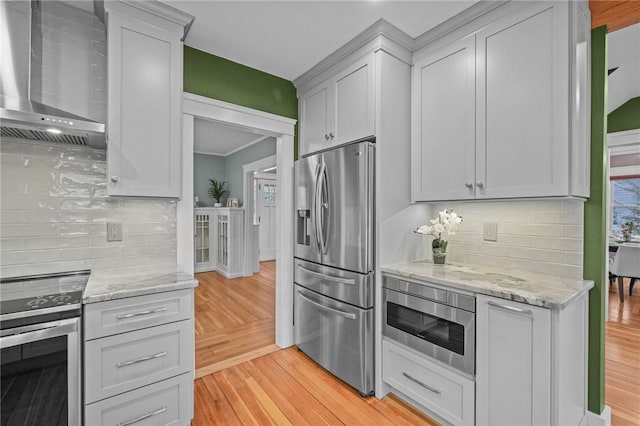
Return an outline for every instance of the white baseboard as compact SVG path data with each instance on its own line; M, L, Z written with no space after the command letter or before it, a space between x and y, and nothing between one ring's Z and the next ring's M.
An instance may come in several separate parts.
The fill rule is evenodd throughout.
M604 409L601 414L597 414L590 411L587 412L587 426L611 426L611 408L605 405Z

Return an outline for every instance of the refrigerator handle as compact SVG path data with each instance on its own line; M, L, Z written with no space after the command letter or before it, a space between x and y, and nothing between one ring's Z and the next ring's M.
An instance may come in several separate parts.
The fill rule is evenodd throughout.
M314 178L313 207L312 207L314 219L314 227L316 244L319 251L323 253L321 242L321 235L319 231L319 223L321 219L320 214L320 200L319 196L320 186L320 178L321 162L316 167Z
M325 177L326 165L323 161L319 165L319 170L316 179L315 192L314 196L315 202L315 225L318 244L320 252L324 255L326 250L326 245L324 239L324 220L323 209L327 207L323 202L322 198L326 181Z
M321 233L323 250L323 254L326 254L327 248L327 241L329 234L328 230L330 225L330 215L328 185L327 174L327 170L326 163L323 163L323 169L321 173L321 195L320 199L321 203L322 220L321 221Z

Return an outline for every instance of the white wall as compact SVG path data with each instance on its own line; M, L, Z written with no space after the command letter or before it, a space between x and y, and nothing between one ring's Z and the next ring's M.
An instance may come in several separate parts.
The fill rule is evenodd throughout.
M581 279L583 259L583 236L584 214L583 201L576 199L567 200L526 200L474 202L465 203L457 202L438 203L432 205L433 216L445 209L452 209L463 217L463 222L456 235L448 237L447 260L453 262L462 262L522 270ZM498 222L498 240L494 242L483 240L483 227L485 222ZM422 237L429 248L432 238Z
M107 197L105 151L42 143L14 142L4 138L0 147L1 204L0 209L0 276L4 277L84 269L119 269L144 265L176 265L176 201L140 199L116 199ZM106 225L107 221L123 223L123 242L106 242Z

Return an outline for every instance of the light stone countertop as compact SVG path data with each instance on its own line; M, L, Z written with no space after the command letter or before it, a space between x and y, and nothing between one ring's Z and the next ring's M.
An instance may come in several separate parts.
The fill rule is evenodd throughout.
M517 270L507 270L480 265L464 264L457 264L435 265L428 261L419 261L381 267L382 272L402 278L425 281L475 293L483 294L514 301L547 308L561 309L568 305L573 300L586 292L593 287L594 281L576 279Z
M129 269L93 271L90 276L83 295L83 304L93 303L110 300L191 288L197 287L198 282L193 276L182 271L175 266L160 268L156 266Z

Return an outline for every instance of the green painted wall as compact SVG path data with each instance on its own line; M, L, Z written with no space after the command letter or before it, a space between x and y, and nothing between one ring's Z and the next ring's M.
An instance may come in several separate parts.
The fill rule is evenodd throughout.
M605 25L592 30L591 45L592 64L591 81L591 163L590 197L586 202L584 208L584 278L595 281L595 285L589 294L588 409L592 412L600 414L604 408L604 399L605 381L604 377L605 311L605 293L608 289L605 274L606 233L606 172L608 159L606 141L607 128L606 115L607 91L607 29Z
M629 100L610 113L608 114L607 123L607 129L608 133L616 132L635 129L640 129L640 96Z
M242 166L247 164L276 154L276 142L275 138L270 138L250 146L226 157L225 165L226 175L226 179L229 183L230 197L234 197L240 200L241 205L244 205L243 194L243 173Z
M292 82L284 79L184 45L184 91L195 94L287 117L297 119L298 109L296 90ZM297 137L294 146L294 155L297 159Z
M199 206L203 207L212 206L216 201L208 196L208 190L210 186L209 179L213 179L225 181L225 157L202 154L194 154L194 196L198 196L199 200Z

